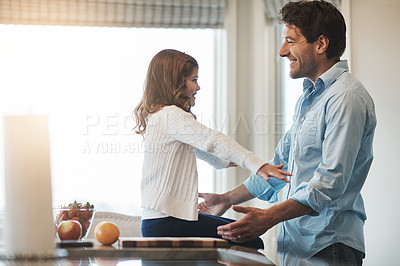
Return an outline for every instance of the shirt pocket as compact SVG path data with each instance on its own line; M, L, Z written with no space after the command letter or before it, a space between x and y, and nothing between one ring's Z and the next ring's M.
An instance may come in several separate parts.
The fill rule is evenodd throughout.
M298 140L299 144L304 145L310 145L314 144L316 140L317 130L317 120L318 116L317 113L313 112L308 112L310 113L307 113L304 119L304 120L300 126L300 128L298 136Z

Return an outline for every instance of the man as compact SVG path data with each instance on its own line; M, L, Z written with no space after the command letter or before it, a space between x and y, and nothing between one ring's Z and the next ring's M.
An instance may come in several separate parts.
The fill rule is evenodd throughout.
M283 189L283 201L267 209L233 206L233 210L246 214L243 218L233 223L217 227L218 234L227 239L238 242L247 241L261 235L273 226L280 223L280 233L278 239L278 249L284 264L289 255L305 258L321 258L333 263L356 265L360 265L365 255L363 228L366 217L362 198L360 192L367 176L372 160L372 145L376 121L373 101L361 83L349 73L346 61L339 61L345 49L345 38L346 26L342 15L332 4L322 1L292 2L284 6L280 12L282 22L285 26L283 34L284 42L278 54L282 57L287 57L290 62L290 78L304 78L303 93L296 105L293 125L280 141L270 164L285 164L284 170L293 173L288 184L272 178L268 181L252 174L243 184L224 194L198 194L206 200L199 205L200 212L221 215L233 205L244 202L255 197L272 202L277 201L277 193Z

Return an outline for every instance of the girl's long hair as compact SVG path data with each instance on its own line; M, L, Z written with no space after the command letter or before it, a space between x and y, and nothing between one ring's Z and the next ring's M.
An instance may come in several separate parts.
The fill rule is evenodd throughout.
M185 81L187 77L189 77L198 66L197 61L191 56L176 50L167 49L161 51L153 57L149 66L144 86L144 91L143 96L136 108L134 110L134 114L136 122L135 133L143 135L146 131L148 115L156 112L165 106L171 105L175 105L188 112L190 112L191 106L190 98L183 94L186 89Z

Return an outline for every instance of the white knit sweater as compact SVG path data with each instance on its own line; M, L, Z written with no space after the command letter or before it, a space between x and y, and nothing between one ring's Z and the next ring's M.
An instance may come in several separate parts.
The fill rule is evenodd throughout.
M203 152L197 152L200 158L220 167L224 164L225 168L229 162L233 162L256 173L262 165L266 162L241 146L231 138L221 133L208 128L195 120L192 115L173 105L164 107L156 113L148 116L148 122L145 137L145 147L141 189L142 207L146 210L151 210L185 220L197 220L198 216L198 173L197 175L195 148ZM219 161L216 157L224 159Z

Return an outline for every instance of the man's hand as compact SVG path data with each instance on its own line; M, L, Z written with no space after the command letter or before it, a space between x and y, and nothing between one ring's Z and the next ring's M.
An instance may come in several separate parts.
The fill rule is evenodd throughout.
M226 239L236 242L245 242L255 238L263 234L272 227L280 222L288 220L312 213L313 209L293 199L289 199L281 203L273 206L267 209L262 209L249 207L233 206L233 210L245 214L245 216L236 222L217 227L217 233Z
M283 164L279 165L273 165L266 163L268 164L265 164L258 170L256 174L261 177L268 181L270 177L274 177L281 180L285 181L287 183L290 181L284 176L291 176L292 174L286 171L282 170L282 169L284 165Z
M204 198L204 201L199 204L198 205L199 212L206 214L209 214L219 216L223 215L231 206L227 198L222 195L218 194L210 193L199 193L198 197Z
M221 226L217 227L217 233L225 239L230 240L234 242L245 242L254 239L259 236L265 233L269 229L279 222L268 215L268 209L262 209L250 207L232 206L233 210L245 214L245 216L239 220L235 222Z
M254 197L247 189L243 184L242 184L227 192L222 194L204 193L200 193L197 195L205 200L198 205L199 212L203 213L208 214L219 216L223 215L231 206L235 204L239 204L254 198Z

